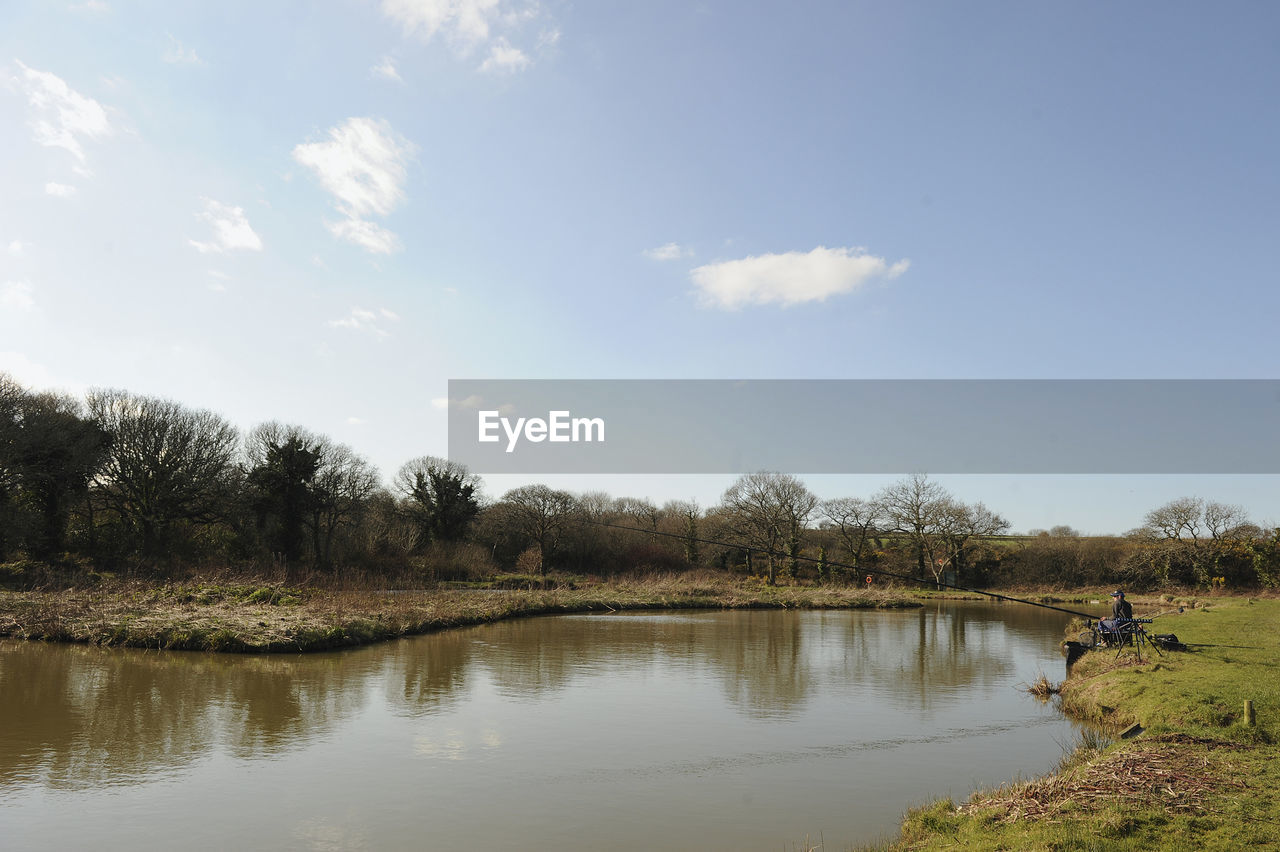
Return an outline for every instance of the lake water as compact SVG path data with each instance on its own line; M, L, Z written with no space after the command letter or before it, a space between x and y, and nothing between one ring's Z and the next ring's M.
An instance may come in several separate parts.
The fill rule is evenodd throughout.
M823 840L828 851L895 835L905 808L948 794L960 800L975 788L1049 772L1076 735L1070 722L1018 689L1042 673L1060 681L1064 665L1058 646L1067 616L1023 605L945 602L905 611L620 613L523 619L336 653L255 657L0 642L0 845L7 849L309 849L792 850Z

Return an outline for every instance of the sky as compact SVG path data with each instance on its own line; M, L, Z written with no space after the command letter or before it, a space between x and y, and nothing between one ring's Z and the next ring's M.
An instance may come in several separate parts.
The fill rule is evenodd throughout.
M445 454L448 379L1277 378L1275 245L1280 232L1279 6L1268 3L533 2L500 0L360 0L196 3L10 0L0 7L0 370L36 389L122 388L216 411L244 430L268 419L300 424L352 446L390 476L410 457ZM1064 523L1090 533L1126 532L1159 504L1190 494L1244 506L1257 522L1280 523L1278 476L937 476L960 499L985 502L1021 530ZM538 476L556 487L714 504L733 476ZM868 496L895 477L802 473L819 497ZM529 481L508 475L485 478L489 497Z

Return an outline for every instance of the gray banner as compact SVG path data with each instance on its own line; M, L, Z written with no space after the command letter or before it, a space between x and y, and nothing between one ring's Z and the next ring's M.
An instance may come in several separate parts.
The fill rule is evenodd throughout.
M1280 473L1280 380L450 380L449 385L449 456L478 473L615 473L719 474L771 470L799 473L1214 473Z

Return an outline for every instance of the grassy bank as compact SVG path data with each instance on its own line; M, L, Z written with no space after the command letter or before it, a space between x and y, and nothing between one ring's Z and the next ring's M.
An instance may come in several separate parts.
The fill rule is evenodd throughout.
M93 588L52 591L0 591L0 635L28 639L151 648L251 653L315 651L369 643L444 629L540 614L639 609L721 608L869 608L919 605L896 592L834 587L768 587L757 581L710 574L698 576L687 575L546 589L404 591L400 592L350 591L244 584L183 584L103 583Z
M1060 690L1063 710L1115 734L1138 724L1142 732L1128 739L1089 738L1052 776L977 794L960 806L947 799L909 813L894 850L968 849L983 850L1175 850L1280 848L1280 631L1280 601L1217 597L1181 614L1161 617L1156 626L1160 633L1174 633L1190 646L1188 652L1144 653L1141 662L1131 653L1093 652L1082 658ZM1256 726L1244 725L1244 700L1254 702Z

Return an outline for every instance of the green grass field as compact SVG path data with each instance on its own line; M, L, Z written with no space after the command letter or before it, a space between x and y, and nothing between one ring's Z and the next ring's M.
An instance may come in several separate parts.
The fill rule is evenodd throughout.
M1237 850L1280 847L1280 673L1280 600L1219 598L1181 614L1160 617L1153 632L1174 633L1190 647L1186 652L1143 651L1141 662L1133 652L1094 651L1082 658L1060 690L1063 709L1113 735L1135 724L1143 729L1137 736L1112 742L1107 736L1092 737L1050 777L978 794L959 806L947 799L909 813L901 837L890 849L1059 850ZM1244 701L1253 701L1257 725L1244 724Z

